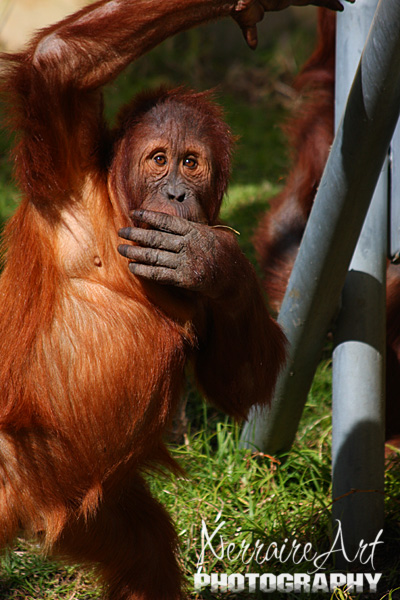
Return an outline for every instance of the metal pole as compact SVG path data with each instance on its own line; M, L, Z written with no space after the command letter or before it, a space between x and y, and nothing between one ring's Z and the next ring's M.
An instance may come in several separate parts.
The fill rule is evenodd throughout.
M276 393L270 408L262 411L254 409L242 433L242 445L272 453L288 449L292 444L326 336L337 309L349 264L378 179L399 114L400 98L400 0L381 0L374 20L373 29L368 39L352 88L344 116L339 126L288 286L278 320L285 330L290 346L290 357L277 385Z
M346 550L354 557L361 539L371 543L383 526L384 514L384 431L386 268L388 233L388 163L386 159L350 267L342 295L342 307L336 326L333 360L332 467L333 485L333 523L340 519ZM338 15L337 30L336 114L342 114L357 65L377 4L377 0L361 0L343 15Z
M399 120L392 140L391 149L391 201L390 230L390 243L389 254L395 264L400 264L400 122Z

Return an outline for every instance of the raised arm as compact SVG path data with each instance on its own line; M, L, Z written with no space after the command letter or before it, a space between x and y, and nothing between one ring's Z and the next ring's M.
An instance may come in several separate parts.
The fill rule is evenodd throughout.
M60 84L83 90L95 90L112 79L131 62L157 45L167 38L181 31L210 20L228 16L234 9L236 0L167 0L163 3L152 0L102 0L85 8L60 23L45 30L37 36L31 46L30 51L33 62L44 73L51 77L55 74Z
M85 8L62 21L38 33L23 53L2 56L4 71L2 87L10 97L6 104L11 113L13 128L22 134L16 150L17 177L24 192L38 205L61 205L78 195L85 175L91 171L99 173L106 158L107 132L102 115L101 86L114 78L124 67L167 37L185 29L211 19L229 15L234 9L234 0L167 0L161 3L150 0L102 0Z
M24 53L13 55L2 55L6 73L1 86L12 96L7 105L12 108L13 127L23 133L16 154L17 175L22 189L37 205L62 203L79 192L83 177L91 170L98 172L105 160L106 129L103 122L100 87L114 78L128 64L168 37L180 31L213 19L233 15L241 26L250 45L254 46L255 24L263 18L264 10L275 10L287 6L292 0L166 0L162 3L151 0L100 0L37 34ZM327 6L338 8L338 0L320 0ZM302 3L309 0L293 0Z
M63 83L82 89L95 89L104 84L117 75L125 66L167 38L181 31L211 20L231 15L235 16L241 27L253 26L263 18L264 11L279 10L293 4L321 4L336 9L341 9L340 0L168 0L156 3L152 0L102 0L87 7L61 22L45 30L37 36L30 49L34 63L44 72L49 69L52 74L55 70ZM61 58L63 67L59 68Z

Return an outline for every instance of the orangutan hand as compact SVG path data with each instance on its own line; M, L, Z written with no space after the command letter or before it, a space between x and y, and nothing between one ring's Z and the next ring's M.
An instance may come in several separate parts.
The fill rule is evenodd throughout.
M257 45L257 29L256 24L262 20L265 12L278 11L286 8L292 5L297 6L314 5L328 8L334 10L339 11L343 11L343 6L340 0L239 0L236 6L232 16L238 23L241 28L246 41L250 48L255 49ZM347 0L353 2L356 0Z

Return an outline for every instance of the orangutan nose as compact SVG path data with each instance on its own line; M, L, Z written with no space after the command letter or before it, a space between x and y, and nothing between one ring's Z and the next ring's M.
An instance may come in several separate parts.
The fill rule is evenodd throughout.
M166 193L168 200L173 201L182 202L185 200L186 192L185 188L182 186L171 186L171 185L166 189Z

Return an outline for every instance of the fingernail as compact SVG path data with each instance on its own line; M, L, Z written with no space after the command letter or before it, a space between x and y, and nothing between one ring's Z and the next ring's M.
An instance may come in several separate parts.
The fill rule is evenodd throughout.
M239 0L239 1L235 7L235 11L239 12L244 10L248 6L248 2L246 2L243 0Z
M143 218L144 209L133 209L129 214L130 217Z

